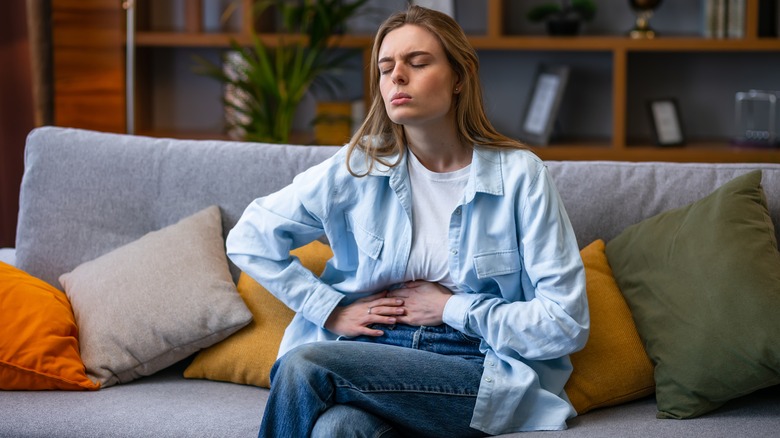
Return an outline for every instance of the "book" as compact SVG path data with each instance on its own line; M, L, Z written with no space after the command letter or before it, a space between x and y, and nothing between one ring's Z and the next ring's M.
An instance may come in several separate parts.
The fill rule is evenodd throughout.
M777 12L777 0L759 0L759 11L758 34L759 37L778 37L777 28L778 17Z
M745 37L745 16L746 0L728 0L727 11L727 29L726 36L729 38L735 38L739 39Z
M703 0L703 23L702 36L709 38L726 38L727 6L727 0Z

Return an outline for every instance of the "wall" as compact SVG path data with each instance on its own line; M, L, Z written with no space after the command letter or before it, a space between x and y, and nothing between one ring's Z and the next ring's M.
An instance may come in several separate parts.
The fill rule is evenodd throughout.
M23 168L23 152L26 135L34 126L34 116L29 44L27 32L25 0L6 0L0 3L0 67L0 132L0 247L14 246L18 208L18 197Z

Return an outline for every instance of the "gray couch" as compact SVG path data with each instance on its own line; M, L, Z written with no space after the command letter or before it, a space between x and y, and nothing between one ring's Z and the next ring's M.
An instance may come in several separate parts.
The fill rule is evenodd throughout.
M34 130L28 138L16 246L16 265L58 287L57 276L91 259L154 230L159 229L212 204L220 205L226 234L252 199L283 187L296 174L334 153L336 148L159 139L47 127ZM182 378L185 361L148 377L92 392L42 391L38 392L0 391L0 437L252 437L258 432L267 390L236 384ZM699 199L733 177L755 168L765 169L763 182L774 222L780 225L780 164L682 164L678 163L573 162L548 162L568 210L581 247L598 238L608 241L629 225L660 212ZM653 397L587 413L570 421L567 431L522 434L527 437L554 437L705 436L710 437L777 436L780 425L780 389L774 386L733 401L714 412L693 420L658 420Z

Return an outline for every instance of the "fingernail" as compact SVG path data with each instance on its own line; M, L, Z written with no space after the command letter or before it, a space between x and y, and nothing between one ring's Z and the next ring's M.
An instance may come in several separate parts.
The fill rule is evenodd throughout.
M395 318L391 318L388 320L390 324L394 324L396 321L396 319Z
M396 302L396 304L400 305L403 304L403 301L399 299L397 299Z

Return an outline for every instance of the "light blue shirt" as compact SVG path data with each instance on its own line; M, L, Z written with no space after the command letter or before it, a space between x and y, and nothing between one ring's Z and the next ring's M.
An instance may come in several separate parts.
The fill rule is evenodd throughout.
M470 175L462 202L452 212L449 225L449 267L452 278L464 292L451 296L444 310L443 321L464 334L482 338L481 349L487 354L471 427L493 434L532 430L564 430L567 419L576 415L563 389L573 369L567 355L584 347L590 329L584 270L573 230L560 198L546 167L533 153L523 150L497 150L476 146L474 150ZM334 307L377 292L403 281L412 243L412 202L405 155L398 167L376 166L367 177L358 178L348 174L344 147L331 158L297 176L293 183L280 191L252 202L227 238L227 252L232 261L297 313L282 339L279 355L306 342L335 339L335 335L322 328ZM329 239L334 255L318 279L288 252L324 235ZM365 173L366 165L363 154L357 150L352 157L352 169L359 174Z

